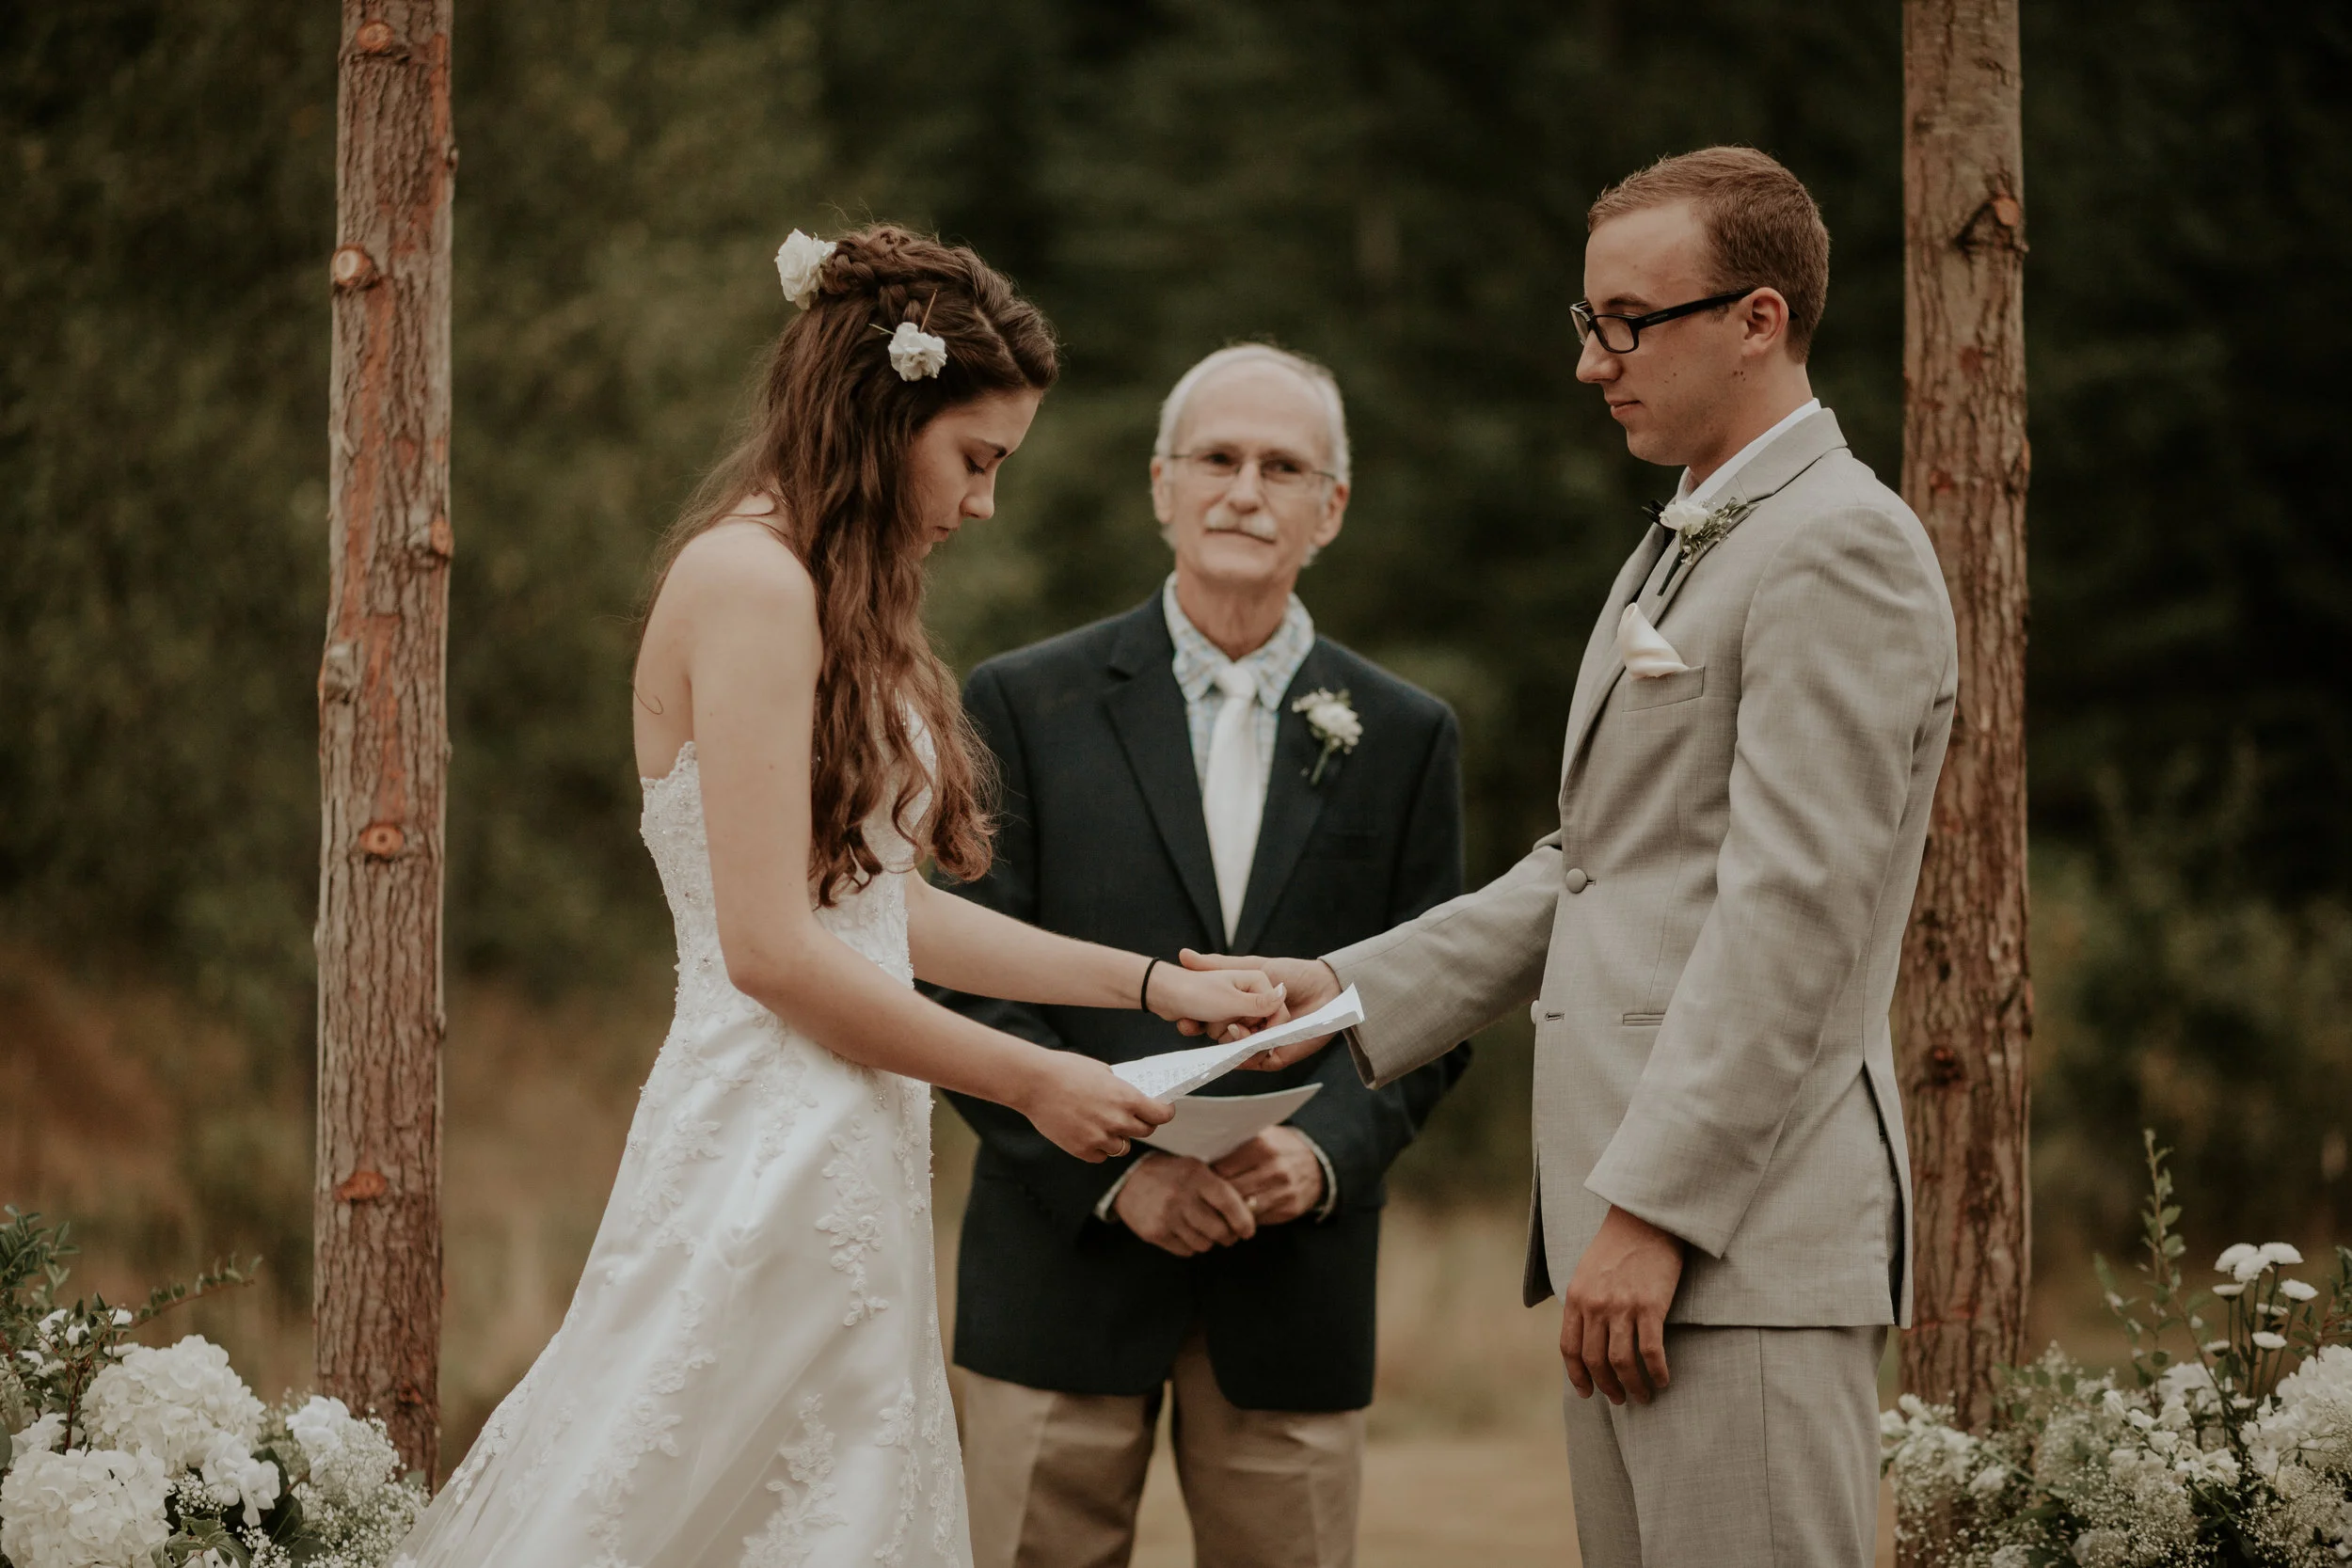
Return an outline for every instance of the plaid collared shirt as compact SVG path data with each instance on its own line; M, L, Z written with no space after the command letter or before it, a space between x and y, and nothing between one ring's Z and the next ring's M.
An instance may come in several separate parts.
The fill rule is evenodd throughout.
M1163 584L1163 608L1174 645L1173 674L1184 698L1197 783L1205 795L1211 746L1216 717L1225 700L1214 683L1219 669L1235 662L1255 679L1259 703L1253 716L1261 753L1271 770L1283 698L1312 646L1315 634L1311 616L1295 594L1291 596L1282 622L1266 642L1238 661L1231 660L1192 624L1178 603L1173 574Z

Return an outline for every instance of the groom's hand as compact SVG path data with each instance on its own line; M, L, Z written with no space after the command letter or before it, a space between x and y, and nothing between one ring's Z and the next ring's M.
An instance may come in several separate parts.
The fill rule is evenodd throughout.
M1568 1377L1580 1397L1589 1397L1597 1387L1614 1403L1647 1402L1670 1382L1661 1330L1684 1265L1684 1244L1677 1237L1612 1205L1597 1235L1579 1261L1565 1296L1561 1348Z
M1258 1221L1240 1191L1200 1160L1154 1151L1144 1156L1130 1172L1114 1203L1115 1213L1138 1238L1181 1257L1192 1256L1253 1236Z
M1195 970L1259 970L1283 988L1285 1012L1263 1021L1265 1026L1315 1010L1337 998L1343 990L1335 972L1320 958L1257 958L1201 954L1186 947L1179 955L1184 967ZM1333 1037L1328 1036L1262 1053L1240 1064L1247 1070L1279 1070L1317 1053ZM1246 1038L1247 1030L1230 1029L1223 1037L1234 1039ZM1179 1025L1187 1034L1202 1032L1198 1024Z

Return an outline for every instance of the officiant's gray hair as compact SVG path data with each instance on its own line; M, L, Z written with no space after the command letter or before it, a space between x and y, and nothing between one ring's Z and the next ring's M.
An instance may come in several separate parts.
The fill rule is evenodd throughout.
M1315 396L1326 416L1328 429L1328 465L1340 483L1350 481L1351 456L1343 399L1336 379L1327 368L1311 358L1267 342L1250 341L1232 344L1211 353L1184 372L1166 397L1161 407L1153 455L1162 458L1173 456L1178 429L1191 398L1203 382L1224 369L1243 364L1261 363L1278 366L1298 376Z

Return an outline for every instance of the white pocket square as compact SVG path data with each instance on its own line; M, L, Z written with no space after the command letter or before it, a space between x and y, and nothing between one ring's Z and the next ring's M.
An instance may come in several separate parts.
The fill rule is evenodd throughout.
M1642 613L1638 604L1627 604L1616 631L1616 647L1629 673L1636 679L1655 678L1687 672L1691 667L1684 663L1673 647Z

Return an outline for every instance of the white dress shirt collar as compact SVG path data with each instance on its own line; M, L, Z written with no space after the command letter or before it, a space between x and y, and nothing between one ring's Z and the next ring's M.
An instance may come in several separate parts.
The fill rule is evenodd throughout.
M1799 422L1822 409L1820 400L1814 398L1808 400L1744 447L1693 490L1690 471L1686 467L1678 484L1676 499L1691 499L1702 505L1710 505L1719 499L1740 469Z

